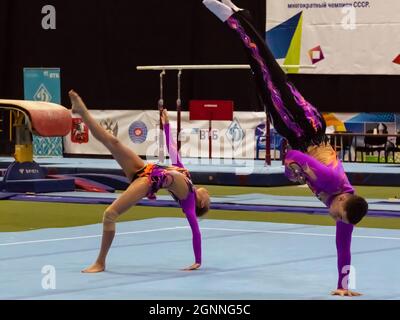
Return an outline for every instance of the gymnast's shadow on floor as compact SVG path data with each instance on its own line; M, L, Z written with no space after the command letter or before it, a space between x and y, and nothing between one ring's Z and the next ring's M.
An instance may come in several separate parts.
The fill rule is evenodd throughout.
M204 276L204 270L190 271L192 272L177 269L169 268L162 268L155 270L144 270L144 266L140 266L140 268L136 268L133 264L133 266L117 266L113 265L113 270L106 270L103 274L108 275L126 277L131 277L136 279L141 278L138 282L149 280L150 281L158 281L176 279L189 277L200 276ZM150 265L148 269L152 269ZM135 269L142 269L135 271Z

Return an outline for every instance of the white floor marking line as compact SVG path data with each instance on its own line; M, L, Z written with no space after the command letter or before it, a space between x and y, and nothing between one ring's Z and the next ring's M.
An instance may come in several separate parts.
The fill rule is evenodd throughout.
M103 236L101 235L94 235L90 236L83 236L79 237L63 238L54 239L36 240L19 242L9 243L0 244L0 247L5 246L13 246L29 244L43 243L54 242L66 241L75 240L87 239L96 238L100 238ZM168 231L180 229L181 228L175 227L171 228L154 229L139 231L129 232L117 233L116 236L130 235L135 234L151 233L153 232Z
M212 228L202 227L201 230L227 231L230 232L240 232L261 233L276 234L297 235L309 236L328 237L336 237L336 235L334 234L329 234L307 233L292 232L278 231L257 230L241 229L236 229L216 228ZM370 239L391 240L400 240L400 238L396 237L389 237L367 236L361 236L353 235L353 238ZM181 229L186 229L189 227L178 227Z
M269 234L299 235L305 236L326 237L336 237L335 234L302 233L298 232L278 231L259 230L243 229L212 228L206 227L202 227L201 230L219 231L236 232L264 233ZM97 238L101 238L103 235L94 235L90 236L86 236L65 238L26 241L21 242L7 243L0 244L0 247L9 246L13 246L29 244L45 243L54 242L69 241L86 239ZM117 233L116 236L120 236L138 234L157 232L163 231L182 230L190 229L190 227L185 227L183 226L181 227L163 228L129 232ZM367 236L361 236L353 235L353 238L368 239L391 240L400 240L400 238L396 237L389 237Z

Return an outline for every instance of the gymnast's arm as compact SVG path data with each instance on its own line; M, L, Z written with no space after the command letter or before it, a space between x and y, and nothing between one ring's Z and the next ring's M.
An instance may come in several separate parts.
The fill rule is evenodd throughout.
M349 277L351 270L351 243L354 226L350 224L347 224L341 221L337 221L336 230L336 241L337 253L338 261L337 259L338 272L339 273L337 290L331 293L333 295L348 296L360 296L360 293L354 292L349 290Z
M195 258L195 263L184 271L191 271L196 270L200 268L202 263L202 253L201 234L196 214L196 200L194 191L190 193L187 199L180 202L182 209L186 216L192 231L193 239L193 247Z
M170 123L169 122L168 111L164 108L162 115L162 119L164 127L164 132L165 134L167 147L169 154L171 160L173 165L181 168L185 168L182 162L181 161L179 153L177 150L177 146L175 141L171 133Z

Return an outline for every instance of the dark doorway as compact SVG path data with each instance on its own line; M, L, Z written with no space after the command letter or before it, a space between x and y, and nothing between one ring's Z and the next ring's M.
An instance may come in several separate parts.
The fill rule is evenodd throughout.
M14 154L15 146L15 133L13 128L11 124L12 118L11 112L7 110L1 110L0 108L0 156L11 156Z

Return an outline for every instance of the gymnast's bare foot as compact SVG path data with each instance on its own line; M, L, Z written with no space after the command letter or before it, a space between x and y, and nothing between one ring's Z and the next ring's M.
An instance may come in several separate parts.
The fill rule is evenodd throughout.
M184 269L183 271L194 271L200 269L201 265L201 264L196 263L194 264L193 265L189 267Z
M96 263L86 269L81 272L83 273L100 273L105 271L105 264L97 262Z
M74 113L80 115L85 114L83 113L87 112L87 108L85 104L79 95L73 90L72 90L69 92L69 96L72 104L72 113Z

